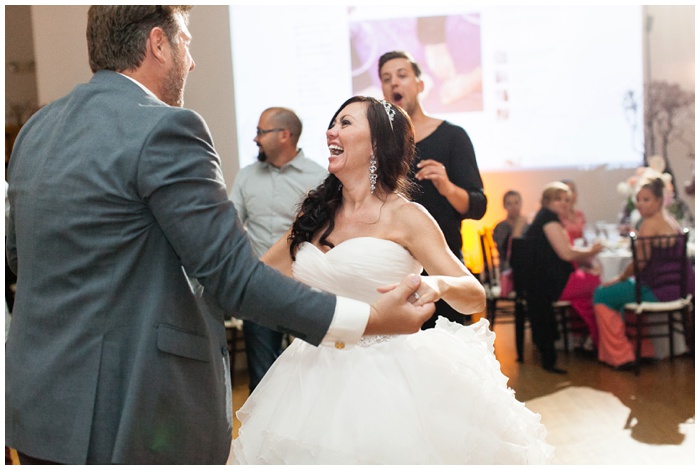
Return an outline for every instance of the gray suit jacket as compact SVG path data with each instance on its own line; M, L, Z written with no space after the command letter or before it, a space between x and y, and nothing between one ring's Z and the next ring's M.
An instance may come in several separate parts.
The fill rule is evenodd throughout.
M224 315L236 311L244 318L318 344L326 332L335 309L335 297L315 292L261 264L255 257L226 192L218 157L205 121L192 110L169 107L117 72L99 71L92 80L36 113L18 135L9 168L11 214L7 234L7 258L18 278L13 317L6 347L6 444L34 457L66 463L224 463L228 454L232 430ZM202 283L204 294L190 288L188 275Z

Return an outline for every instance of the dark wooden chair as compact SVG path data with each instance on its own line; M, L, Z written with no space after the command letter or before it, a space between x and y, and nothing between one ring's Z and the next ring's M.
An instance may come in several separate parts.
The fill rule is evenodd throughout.
M483 268L479 277L486 294L486 309L487 319L492 330L498 319L509 322L514 322L514 313L516 301L516 294L514 290L510 292L504 292L501 285L500 257L492 237L492 229L484 228L479 234L483 264Z
M515 324L515 333L517 357L518 362L524 362L523 350L524 348L524 334L527 316L526 295L526 287L528 275L530 274L534 260L534 254L531 246L532 242L526 238L522 237L516 237L511 240L511 250L510 265L512 270L514 289L516 296L515 312L514 316Z
M573 308L570 302L565 300L560 300L553 302L552 306L555 313L555 317L559 328L563 343L565 355L570 352L569 334L576 334L584 336L588 333L588 328L583 320Z
M693 311L694 301L693 296L688 294L688 283L689 263L687 253L688 229L684 229L682 233L673 235L639 237L635 232L630 233L631 246L635 280L645 279L641 269L653 262L654 284L656 288L665 289L672 293L673 300L658 302L643 302L642 297L642 282L635 282L635 301L624 306L626 333L635 346L635 375L639 375L642 339L667 338L669 343L670 359L673 360L675 353L675 333L680 333L687 340L695 334L690 330L694 324Z
M527 288L528 282L538 282L531 279L534 265L537 261L536 252L533 245L533 241L525 237L517 237L512 239L510 264L513 271L513 278L516 297L515 304L515 325L516 347L519 362L523 362L523 355L524 335L527 317ZM570 333L585 333L587 329L586 325L574 310L569 301L557 300L552 305L560 336L563 342L564 351L567 355L570 350L569 337Z

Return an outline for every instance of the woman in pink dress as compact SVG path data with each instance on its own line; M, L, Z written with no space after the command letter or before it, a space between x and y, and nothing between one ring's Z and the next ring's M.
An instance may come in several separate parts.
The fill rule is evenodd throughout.
M575 183L569 179L560 181L570 187L570 202L566 210L559 215L560 219L566 230L571 243L572 243L577 239L583 238L583 231L586 224L586 220L583 212L575 207L577 200L577 191Z

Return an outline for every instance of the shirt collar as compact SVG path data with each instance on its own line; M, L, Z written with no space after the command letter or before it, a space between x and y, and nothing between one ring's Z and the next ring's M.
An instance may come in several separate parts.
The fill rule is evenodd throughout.
M302 148L301 150L300 148L294 158L278 169L280 171L286 168L293 168L300 171L303 171L302 160L304 157ZM271 163L265 162L271 168L276 168Z
M141 88L148 94L153 97L161 101L155 94L144 85L131 77L119 72L116 72L120 75L130 80Z

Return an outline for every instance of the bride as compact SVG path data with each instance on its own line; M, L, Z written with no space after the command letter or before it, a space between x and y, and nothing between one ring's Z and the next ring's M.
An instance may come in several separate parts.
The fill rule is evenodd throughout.
M545 430L538 416L515 399L493 353L494 336L485 319L466 327L440 317L435 328L408 335L363 337L357 345L323 344L318 348L296 339L277 360L237 414L242 424L233 444L229 463L246 464L536 464L549 462L553 448L545 442ZM486 298L479 282L450 251L438 226L425 209L405 198L409 187L407 176L414 153L413 124L401 109L373 98L356 96L346 101L335 114L326 133L329 152L328 178L306 198L288 235L276 243L262 259L271 266L316 288L370 302L410 273L428 272L414 296L418 305L442 299L464 315L481 312Z

